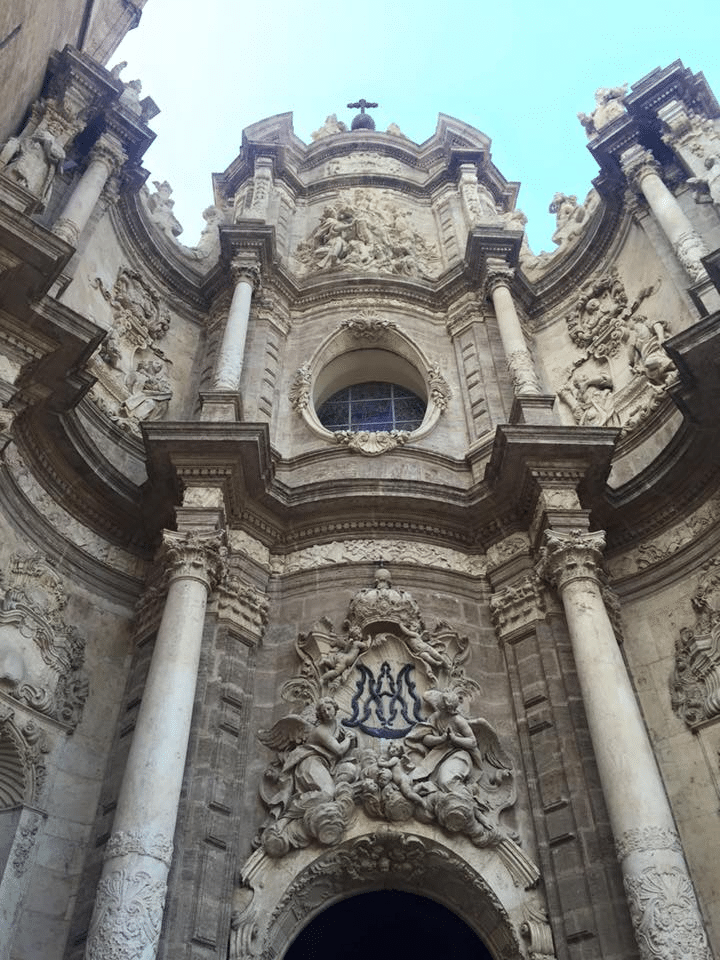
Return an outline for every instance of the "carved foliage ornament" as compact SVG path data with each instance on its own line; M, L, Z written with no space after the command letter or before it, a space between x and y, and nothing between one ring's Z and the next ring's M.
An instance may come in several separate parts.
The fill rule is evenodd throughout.
M171 579L183 577L201 579L211 590L226 577L227 548L220 536L204 536L194 533L178 533L171 531L164 531L163 538L162 559L169 571Z
M269 960L277 955L281 938L285 943L288 933L301 925L321 907L351 893L391 882L399 889L417 889L420 884L435 891L434 898L448 906L475 929L484 931L494 956L517 959L522 956L516 933L507 912L481 875L464 860L445 847L429 839L405 833L383 831L358 837L322 854L295 877L270 915L261 956ZM242 960L244 955L230 952L230 960Z
M83 670L85 643L74 626L65 622L62 613L68 600L60 578L40 553L28 555L14 555L4 575L0 575L0 685L11 697L41 713L74 727L79 721L88 692L88 682Z
M566 534L548 530L545 534L545 544L541 550L537 571L539 576L553 582L561 589L567 584L577 579L588 579L604 585L605 577L602 565L602 556L605 545L605 534L601 531L590 533L580 530L573 530Z
M43 756L48 753L50 748L47 736L33 720L23 721L16 717L14 709L0 705L0 809L36 802L43 788L46 777L46 768Z
M515 803L514 767L491 725L481 718L469 719L462 712L462 702L476 692L479 686L466 675L462 665L469 655L469 641L441 622L431 634L425 627L412 595L394 587L388 570L378 569L374 586L360 590L351 601L342 634L336 634L328 620L318 621L308 633L300 635L295 647L302 666L297 676L282 686L281 697L302 707L278 721L270 730L259 732L259 740L277 754L263 776L259 793L269 812L256 841L270 857L279 857L294 848L316 844L327 846L340 842L358 809L372 819L394 822L420 821L466 837L479 847L494 846L516 876L526 860L501 821L501 813ZM537 872L529 868L522 882L533 882Z
M694 628L683 628L675 646L675 668L671 681L671 696L673 709L690 727L720 715L720 558L714 558L705 565L697 588L690 601L697 615Z
M155 955L159 939L167 886L165 881L153 879L146 871L133 872L122 869L111 872L100 881L97 888L94 913L88 936L86 960L148 960Z
M686 874L678 869L672 868L661 870L651 867L635 877L625 876L624 882L632 920L643 960L710 960L711 956L702 922L698 913L694 892Z

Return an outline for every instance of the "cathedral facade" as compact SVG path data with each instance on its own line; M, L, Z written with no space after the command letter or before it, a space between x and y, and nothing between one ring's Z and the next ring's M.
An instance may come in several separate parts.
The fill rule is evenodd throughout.
M168 183L148 187L142 161L157 108L137 83L104 66L119 37L104 37L98 13L96 42L51 53L42 87L28 92L0 150L0 949L11 960L280 960L308 922L338 902L368 891L398 890L429 897L463 919L495 960L707 960L720 954L720 868L714 851L720 794L720 381L720 108L704 79L677 61L632 85L598 90L593 111L580 117L599 173L586 199L556 193L554 252L535 255L527 245L517 189L493 164L490 138L459 120L441 114L434 135L418 146L395 125L378 132L366 100L348 124L330 115L307 145L295 135L289 113L247 127L238 156L214 179L214 201L197 247L183 246Z

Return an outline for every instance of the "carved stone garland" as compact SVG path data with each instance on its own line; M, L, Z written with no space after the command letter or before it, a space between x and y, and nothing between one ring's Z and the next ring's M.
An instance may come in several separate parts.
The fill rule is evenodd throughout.
M280 696L300 707L257 736L275 755L260 784L260 795L269 812L256 841L268 857L280 858L291 850L312 845L333 846L342 840L357 810L371 819L399 823L419 822L440 827L448 836L462 836L477 846L494 848L517 882L531 887L540 875L514 841L512 831L502 823L501 814L516 803L514 766L490 724L481 718L467 719L461 711L462 702L479 689L462 667L469 654L469 641L441 622L430 634L411 595L394 587L387 569L378 569L373 587L362 589L352 598L342 634L336 634L330 622L322 619L296 641L296 650L301 663L299 674L284 685Z
M705 565L697 588L690 601L695 611L696 621L694 628L683 628L675 646L675 668L671 681L671 695L673 710L691 727L720 715L720 558L716 557Z
M62 614L68 600L60 578L40 553L28 555L15 554L4 574L0 576L0 625L2 632L0 643L0 688L14 699L40 713L73 727L79 722L88 693L88 682L83 669L85 642L74 626L66 623Z

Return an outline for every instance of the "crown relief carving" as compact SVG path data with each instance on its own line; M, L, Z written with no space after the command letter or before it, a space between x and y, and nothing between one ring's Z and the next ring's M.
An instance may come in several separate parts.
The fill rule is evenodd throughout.
M469 641L443 622L431 632L425 628L417 603L409 593L394 586L388 569L377 569L374 584L355 593L340 635L326 618L317 623L295 643L301 669L281 688L281 698L297 707L257 736L275 755L263 776L259 793L269 813L257 836L257 845L271 858L283 857L290 850L314 845L331 846L340 843L357 814L394 823L418 822L435 825L449 835L463 836L479 847L494 847L514 875L531 884L538 872L522 853L500 815L516 803L514 766L492 726L484 719L466 717L462 704L480 690L477 683L465 673L463 665L469 657Z
M88 682L83 669L85 642L74 626L66 623L62 614L68 599L60 578L40 553L29 555L14 555L0 581L0 687L12 698L40 713L73 727L79 722L88 693Z

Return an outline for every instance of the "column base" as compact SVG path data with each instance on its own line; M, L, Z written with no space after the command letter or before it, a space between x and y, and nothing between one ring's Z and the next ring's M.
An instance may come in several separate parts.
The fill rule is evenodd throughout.
M201 410L200 419L204 421L226 421L239 422L242 418L242 406L240 396L236 390L215 390L200 393Z
M554 411L554 406L556 398L554 394L548 395L529 395L519 396L514 399L510 417L510 424L558 425L558 421Z

